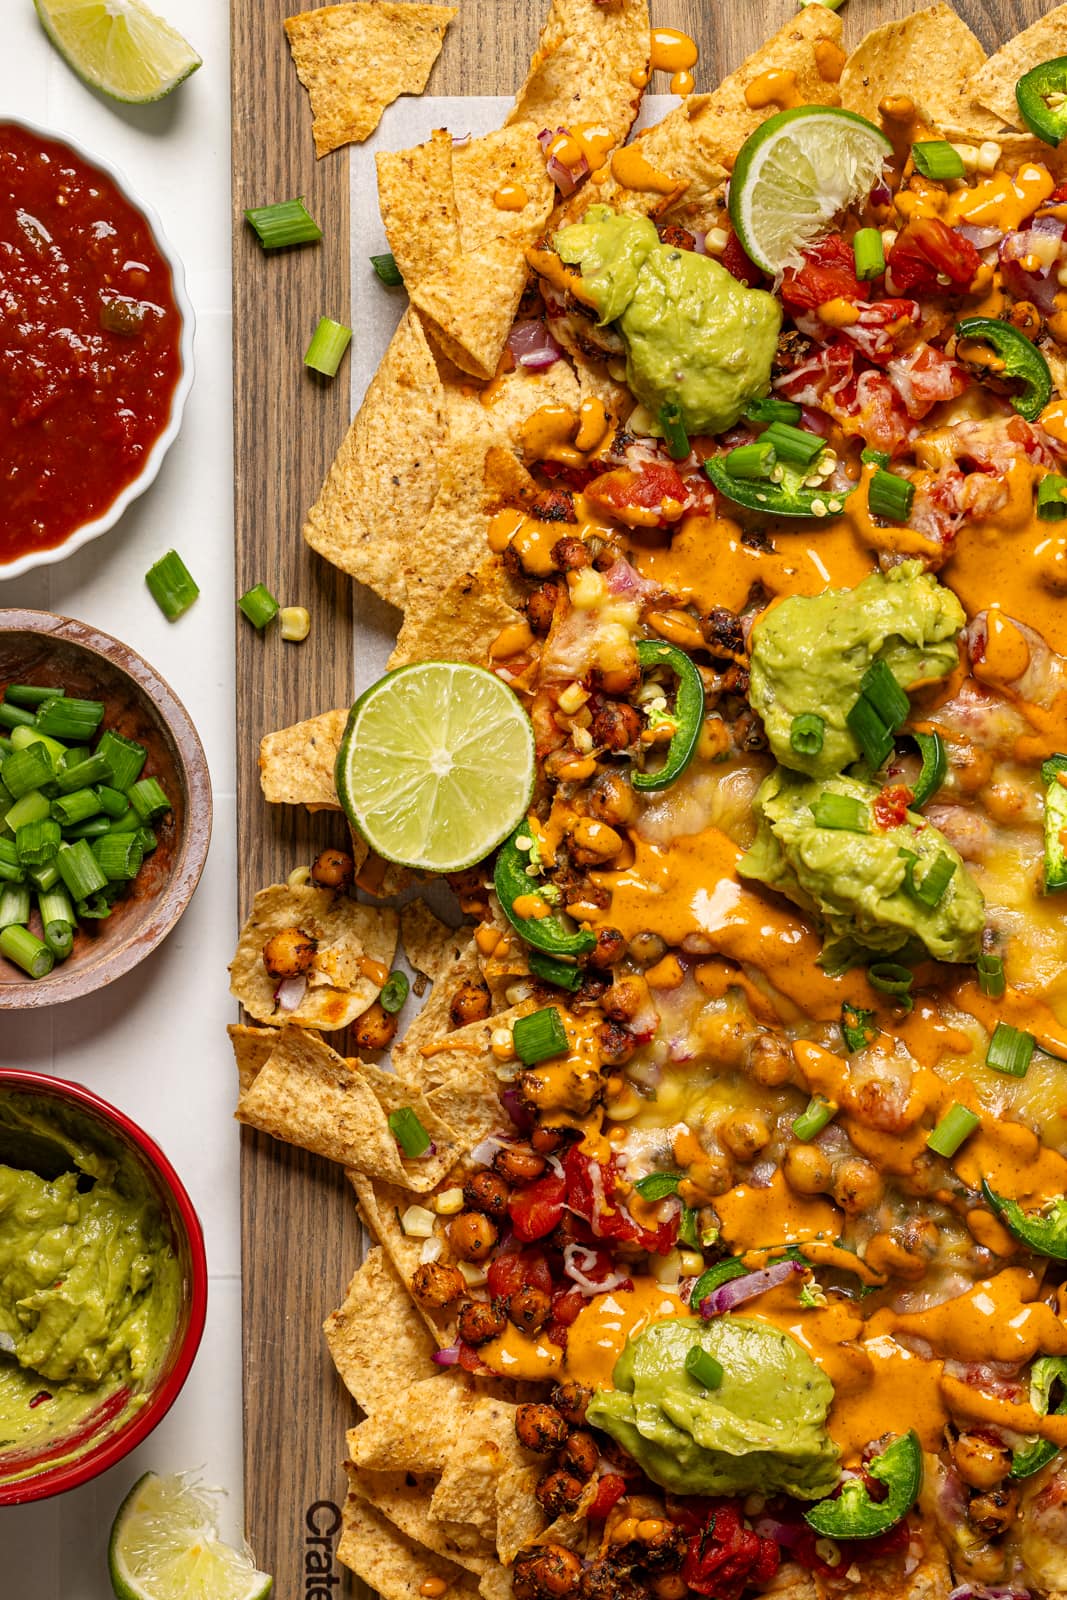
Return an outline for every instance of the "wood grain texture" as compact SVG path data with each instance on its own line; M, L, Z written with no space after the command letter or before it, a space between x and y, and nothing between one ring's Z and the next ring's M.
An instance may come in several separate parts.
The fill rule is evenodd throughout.
M232 0L235 509L237 593L262 580L285 602L305 603L314 615L311 638L296 649L241 625L238 634L238 830L242 916L256 889L283 876L339 831L336 819L313 820L290 808L267 807L260 796L256 759L261 733L349 700L351 692L351 581L309 553L299 530L348 421L347 383L324 383L305 373L300 360L319 314L349 320L348 159L342 150L315 163L308 104L292 67L280 22L296 6L283 0ZM242 1176L244 1303L246 1522L260 1564L274 1573L277 1600L322 1600L322 1595L367 1595L368 1591L335 1564L327 1581L309 1574L309 1507L342 1498L344 1433L356 1411L332 1370L319 1325L340 1298L362 1250L354 1210L341 1173L316 1159L243 1129ZM512 93L524 76L547 4L535 0L459 0L460 9L428 84L428 94ZM697 89L711 88L795 12L795 0L740 5L727 0L653 0L653 21L686 29L700 42ZM241 220L242 207L290 197L301 193L326 234L322 245L265 256ZM1040 0L962 0L958 7L988 49L1047 10ZM844 14L846 44L854 43L871 27L916 8L907 0L851 0ZM321 1509L314 1518L325 1530L331 1513ZM666 92L665 77L650 88Z

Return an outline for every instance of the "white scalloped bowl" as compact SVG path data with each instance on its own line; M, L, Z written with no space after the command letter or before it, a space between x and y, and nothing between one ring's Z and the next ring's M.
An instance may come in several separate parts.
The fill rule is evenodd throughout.
M126 486L102 514L74 529L62 542L49 548L29 552L9 562L0 562L0 583L38 567L58 563L111 529L133 501L145 492L157 477L165 456L180 432L184 409L194 378L193 354L195 314L186 289L183 263L166 236L156 211L136 194L123 172L112 163L86 148L78 139L63 130L52 128L0 110L0 122L15 125L42 139L52 140L68 146L80 159L102 171L114 184L121 194L145 219L160 254L168 266L181 325L179 341L180 372L173 392L168 420L149 451L140 474Z

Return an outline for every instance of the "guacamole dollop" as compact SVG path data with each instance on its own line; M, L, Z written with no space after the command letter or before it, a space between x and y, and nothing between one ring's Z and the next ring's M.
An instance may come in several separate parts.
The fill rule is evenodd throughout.
M614 1390L596 1392L587 1412L590 1423L606 1431L635 1458L650 1479L677 1494L787 1493L808 1500L825 1496L837 1482L839 1452L824 1427L834 1387L797 1341L769 1324L728 1314L711 1320L690 1317L661 1320L627 1343L613 1370ZM696 1344L719 1361L725 1374L720 1388L708 1391L684 1370L686 1354Z
M61 1109L27 1096L0 1098L0 1445L17 1445L65 1434L120 1385L135 1388L159 1366L178 1318L181 1275L158 1204L135 1161L122 1148L109 1149Z
M823 964L834 968L867 951L889 955L917 942L936 960L969 963L977 958L985 913L981 891L944 835L918 813L907 812L902 824L882 828L871 811L879 786L842 774L826 779L812 779L780 767L764 780L752 804L758 825L755 842L738 864L739 875L755 879L784 894L817 921L825 933ZM844 795L866 807L870 820L867 833L817 825L812 810L822 795ZM921 884L932 863L943 853L956 868L937 905L929 907L907 889L908 881Z
M956 639L967 619L955 595L916 562L904 562L885 573L873 573L852 589L830 590L815 596L792 596L767 612L754 626L751 634L750 703L761 716L774 757L783 765L816 777L828 777L860 759L862 751L846 724L846 716L859 697L861 676L878 659L886 663L901 688L947 676L958 663ZM794 751L789 740L793 718L804 713L818 713L824 724L822 748L812 756Z
M716 434L735 423L749 400L767 392L782 314L774 295L743 285L712 258L660 243L654 224L648 218L622 215L605 206L590 206L582 221L562 229L555 237L555 246L563 262L581 268L582 286L599 313L601 323L616 322L627 348L627 377L630 388L655 417L668 401L678 405L687 433Z

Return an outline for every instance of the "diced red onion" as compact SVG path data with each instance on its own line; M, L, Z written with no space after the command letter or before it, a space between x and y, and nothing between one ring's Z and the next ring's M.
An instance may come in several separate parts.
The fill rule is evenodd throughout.
M275 991L274 998L277 1008L286 1012L295 1011L303 1001L306 992L308 979L305 974L284 978Z
M724 1314L773 1288L777 1287L805 1270L799 1262L790 1259L777 1262L767 1268L727 1281L701 1301L699 1308L700 1315L708 1319Z
M533 1128L533 1119L530 1113L523 1103L517 1089L510 1085L501 1092L500 1097L501 1105L511 1119L515 1126L524 1131Z
M614 597L635 600L643 603L659 596L662 591L661 586L642 577L633 566L620 557L603 574L607 590Z
M758 1537L769 1539L783 1548L791 1549L797 1546L805 1537L805 1527L796 1523L787 1523L769 1515L762 1515L753 1524L753 1530Z
M804 429L825 438L829 436L832 426L832 419L820 408L802 404L801 413L801 424Z
M695 230L693 234L694 243L693 248L694 253L704 255L708 254L706 247L706 231Z
M955 230L981 251L999 243L1003 236L1002 230L994 227L985 227L968 224L959 224Z
M588 1272L597 1262L599 1253L576 1242L566 1244L564 1252L564 1272L581 1290L585 1296L590 1297L616 1289L631 1281L627 1274L615 1272L598 1282L587 1276Z
M458 1341L449 1347L434 1352L431 1358L434 1363L443 1367L450 1367L456 1365L460 1358L460 1346Z
M880 205L884 205L889 204L892 198L892 194L888 185L881 181L873 187L870 195L870 199L873 204Z
M1021 262L1034 251L1034 234L1042 238L1053 236L1063 239L1064 223L1053 217L1037 219L1028 229L1009 234L1001 245L999 256L1004 283L1016 297L1030 299L1043 313L1050 314L1054 309L1054 301L1058 286L1055 261L1037 271L1025 270Z
M777 1164L770 1160L764 1160L755 1163L752 1168L750 1178L751 1185L755 1188L765 1189L771 1187Z
M550 129L543 129L538 135L538 141L546 157L547 172L562 195L566 197L573 193L580 181L588 175L591 170L587 159L583 153L573 167L566 165L557 157L548 154L549 147L555 138L561 135L568 136L568 129L559 127L554 135Z
M469 1158L473 1164L484 1167L490 1165L497 1150L504 1147L505 1141L495 1136L488 1136L471 1150Z
M536 319L516 324L512 329L507 341L510 352L518 365L534 369L549 367L560 358L562 352L543 321Z

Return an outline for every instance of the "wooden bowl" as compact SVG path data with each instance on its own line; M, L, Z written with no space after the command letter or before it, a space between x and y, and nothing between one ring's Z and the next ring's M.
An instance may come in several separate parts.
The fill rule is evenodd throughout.
M160 843L107 920L79 923L72 954L45 978L32 980L0 956L0 1011L53 1005L88 995L129 971L153 951L177 923L193 895L205 863L211 834L212 800L207 760L191 718L170 687L143 658L118 640L82 622L35 610L0 609L0 690L10 682L62 685L70 695L103 701L106 707L103 725L140 742L149 751L143 775L157 777L173 803L172 815L154 827Z

